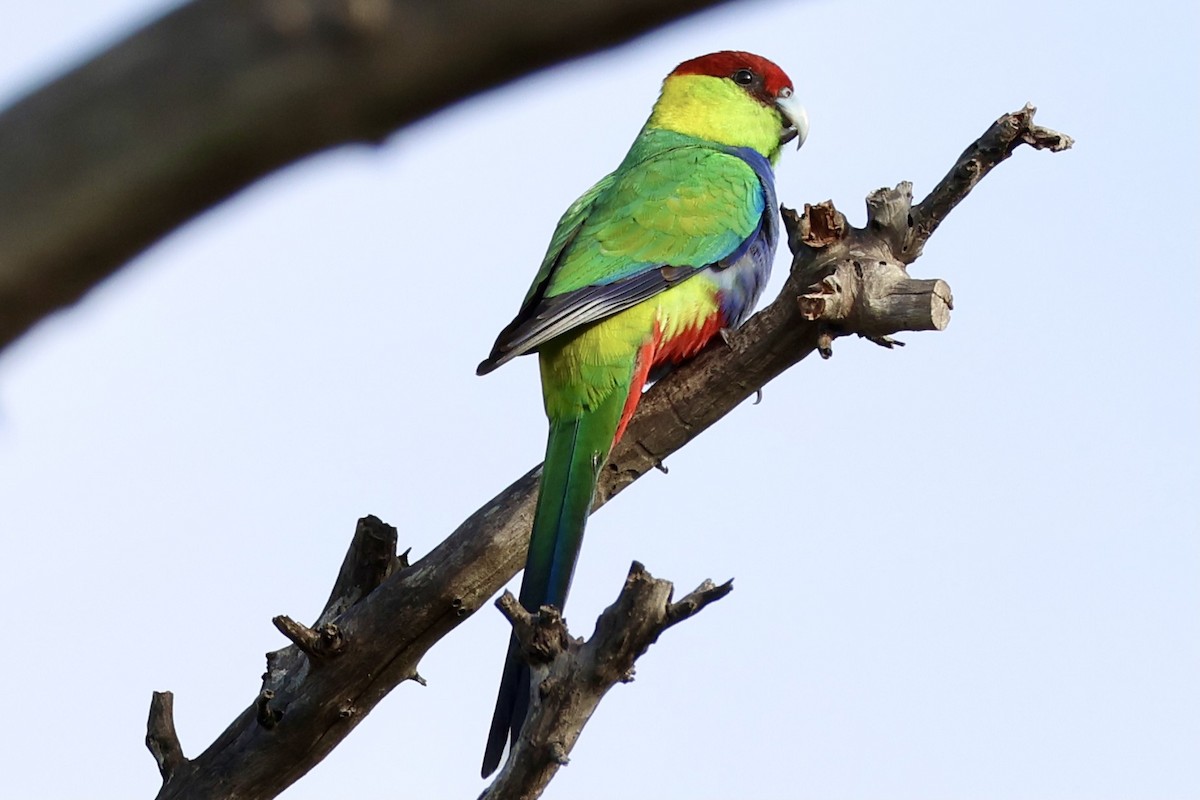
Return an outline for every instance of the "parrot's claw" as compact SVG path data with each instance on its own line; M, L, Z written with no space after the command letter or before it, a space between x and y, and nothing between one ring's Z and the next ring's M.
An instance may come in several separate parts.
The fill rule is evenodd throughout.
M877 336L863 335L864 338L882 347L889 349L896 347L901 347L906 346L904 342L894 339L889 336Z
M732 347L731 340L735 331L730 328L723 327L718 330L718 333L726 346Z
M763 398L763 392L761 388L758 388L755 393L755 398L752 405L757 405L761 403Z

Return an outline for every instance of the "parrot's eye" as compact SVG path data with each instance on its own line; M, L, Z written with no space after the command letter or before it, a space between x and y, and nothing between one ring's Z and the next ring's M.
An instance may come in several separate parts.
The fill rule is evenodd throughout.
M732 74L732 80L736 83L743 86L747 86L754 82L755 77L754 73L746 69L741 69Z

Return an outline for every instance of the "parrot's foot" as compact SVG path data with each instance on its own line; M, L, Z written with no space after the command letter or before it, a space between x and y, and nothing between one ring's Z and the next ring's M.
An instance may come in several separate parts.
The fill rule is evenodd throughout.
M891 349L895 347L903 347L906 343L885 335L881 336L861 335L866 339L884 348Z

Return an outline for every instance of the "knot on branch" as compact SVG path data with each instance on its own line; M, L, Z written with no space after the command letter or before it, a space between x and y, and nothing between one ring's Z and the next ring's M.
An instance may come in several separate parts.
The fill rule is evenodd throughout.
M273 703L276 696L275 691L263 688L260 692L255 702L255 717L259 725L266 730L273 730L283 716L283 710Z
M285 615L279 615L272 619L273 625L310 658L316 661L339 655L345 651L347 641L341 630L333 623L325 623L312 630Z
M805 203L803 214L798 214L792 209L781 206L781 212L788 235L790 249L795 252L802 246L815 249L824 248L841 240L845 235L848 225L846 219L834 206L831 199L814 205Z
M496 602L497 607L510 623L524 655L531 665L547 664L567 650L571 642L565 621L557 608L547 605L541 606L538 612L532 613L523 607L510 592L505 591Z

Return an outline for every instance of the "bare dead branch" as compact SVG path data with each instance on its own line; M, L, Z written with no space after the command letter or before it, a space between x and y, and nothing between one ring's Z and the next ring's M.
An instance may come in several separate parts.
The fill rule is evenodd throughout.
M296 645L270 654L261 694L208 749L177 771L158 798L271 798L325 757L390 690L406 679L422 682L416 669L425 652L494 594L516 573L524 560L539 474L535 467L466 520L447 539L414 564L392 560L395 533L372 516L362 520L320 623L334 623L348 645L340 657L314 662ZM599 480L597 507L664 460L772 379L820 346L828 350L835 337L855 333L885 345L896 343L888 335L905 329L944 329L952 301L945 282L910 280L904 267L912 259L910 215L917 214L908 183L870 195L866 228L852 228L830 203L806 207L805 214L784 213L794 260L781 295L744 326L656 384L646 395ZM564 760L575 740L531 732L538 745L537 770ZM668 607L667 620L681 620L729 589L708 586ZM836 287L821 295L827 277L835 278ZM387 568L358 569L364 560ZM928 198L919 207L935 208L937 203ZM343 580L345 574L370 576Z
M164 783L169 782L179 769L187 763L175 727L173 716L173 693L169 692L153 692L147 726L146 744L155 759Z
M919 257L924 244L953 208L996 166L1011 155L1021 145L1058 152L1068 149L1074 144L1073 138L1032 123L1037 108L1027 103L1022 109L1002 116L978 139L965 149L951 170L919 205L912 209L911 238L901 249L907 265Z
M479 800L531 800L538 797L561 766L568 764L568 757L586 723L607 691L618 683L632 682L635 663L666 629L690 617L732 590L731 582L718 587L708 580L679 603L671 603L672 583L652 577L639 562L634 562L618 599L599 616L593 636L585 642L571 637L557 609L546 607L532 616L507 591L497 604L513 624L514 631L531 666L531 703L528 717L504 767Z
M378 142L402 126L465 97L560 61L628 40L666 22L720 2L712 0L304 0L192 0L0 113L0 349L45 315L71 302L172 229L266 174L310 154L347 142Z

